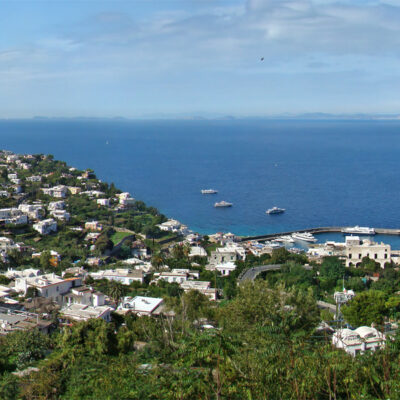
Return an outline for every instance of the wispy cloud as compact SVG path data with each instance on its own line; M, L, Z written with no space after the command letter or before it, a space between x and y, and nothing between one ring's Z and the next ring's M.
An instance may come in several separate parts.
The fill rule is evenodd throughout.
M161 11L154 8L144 13L136 12L141 3L136 1L133 8L111 3L108 11L94 9L83 14L76 13L73 24L70 20L59 27L41 31L37 36L0 51L0 82L7 82L8 89L22 80L42 81L47 80L55 85L53 94L48 88L49 103L62 79L69 87L86 88L87 92L100 90L115 98L115 105L126 106L120 102L131 95L136 107L161 107L167 96L176 96L176 108L189 106L187 98L206 99L207 90L216 100L208 104L205 99L202 107L217 107L216 102L224 99L224 90L232 95L226 105L232 103L239 86L242 93L255 93L260 106L273 103L268 91L256 93L260 82L273 86L280 80L282 89L300 102L306 101L303 90L309 86L314 97L309 100L309 108L317 97L309 77L320 82L330 92L320 93L321 103L331 104L330 94L338 100L337 90L332 89L329 79L354 91L368 83L379 92L382 79L387 93L390 89L386 82L400 78L400 0L369 1L289 0L233 0L228 3L220 1L197 2L201 7L179 7L180 2L173 2L169 8ZM160 98L151 104L142 103L150 101L147 91L160 88ZM287 75L293 75L293 93L283 81ZM358 96L354 95L347 106L358 101ZM99 79L97 89L93 78ZM95 100L87 94L86 101ZM236 109L241 106L237 98Z

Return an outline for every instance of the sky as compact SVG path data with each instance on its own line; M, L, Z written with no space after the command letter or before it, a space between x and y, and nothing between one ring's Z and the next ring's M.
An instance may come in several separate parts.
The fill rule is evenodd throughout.
M165 118L174 117L269 116L321 112L340 114L361 113L400 114L400 0L104 0L0 0L0 118L27 118L35 116L62 117L84 116L89 117Z

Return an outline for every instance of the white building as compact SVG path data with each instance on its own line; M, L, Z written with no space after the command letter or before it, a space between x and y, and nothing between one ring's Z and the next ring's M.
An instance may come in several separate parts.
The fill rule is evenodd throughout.
M189 257L197 257L195 256L203 257L207 257L207 253L205 249L203 247L199 246L191 246L190 251Z
M154 275L155 278L154 281L164 280L170 283L176 283L180 284L188 280L198 279L199 277L199 272L197 271L192 271L188 269L173 269L172 271L168 271L164 272L156 273Z
M65 209L65 201L62 200L60 201L49 202L47 209L50 211L58 210L62 210Z
M122 311L130 311L140 316L146 315L149 316L154 315L158 315L162 310L164 302L162 298L157 298L137 296L133 299L130 297L125 297L118 309Z
M206 281L191 280L187 280L187 281L181 283L180 286L185 292L192 290L196 290L208 297L211 300L215 301L217 298L217 289L213 288L211 288L211 286L210 282Z
M0 222L2 222L6 224L24 224L28 223L28 217L22 213L22 211L17 208L6 208L4 209L0 209Z
M7 272L4 274L7 278L11 279L22 278L27 278L36 277L40 275L40 270L38 269L34 269L30 268L23 270L15 270L11 268L8 268Z
M59 198L65 198L67 194L68 190L67 186L62 185L58 185L51 188L42 188L43 193L52 197Z
M42 204L31 204L23 203L18 206L18 209L30 219L35 220L41 219L43 216L43 209Z
M99 271L90 273L89 274L92 278L96 280L101 279L106 279L111 281L114 280L120 282L125 285L128 285L135 281L138 282L143 283L144 276L143 271L127 268L115 268L117 269L112 269Z
M242 246L235 243L229 243L224 247L216 248L216 250L211 252L211 254L208 260L209 264L214 265L230 262L234 263L235 261L240 260L245 260L246 255L246 251Z
M158 226L160 230L170 232L177 232L179 231L181 227L181 223L179 221L172 219L167 219L169 220L161 224L157 225Z
M38 276L30 277L16 278L15 283L15 290L24 294L25 296L29 287L33 287L37 289L39 293L42 297L50 298L57 302L62 303L62 295L66 294L70 289L74 287L81 286L82 282L81 278L77 277L73 278L63 279L53 273Z
M48 219L41 221L33 225L33 229L40 233L42 235L46 235L57 231L57 222L53 219Z
M119 204L122 206L130 206L134 204L135 203L135 199L131 196L129 192L125 192L115 195L117 196L119 200Z
M221 273L221 275L226 276L227 276L233 271L236 269L236 266L234 262L224 262L226 263L222 263L215 265L214 269Z
M368 257L373 260L379 264L381 268L384 268L386 262L391 263L391 246L387 244L382 243L378 244L369 240L362 240L357 236L346 236L346 267L353 266L358 266L361 264L363 257Z
M345 351L353 356L364 353L366 351L371 350L373 351L384 346L386 338L383 334L374 328L365 326L363 326L353 330L347 329L340 329L333 334L332 339L332 343L338 348L344 349Z
M59 311L62 318L77 321L86 321L93 318L97 319L100 318L107 322L111 322L111 312L114 310L110 307L105 305L103 306L93 306L78 304L73 303L73 304L66 305Z
M30 182L40 182L42 181L42 177L38 175L33 175L26 178L26 180Z
M100 199L98 199L96 200L97 204L102 206L109 207L110 205L110 199L104 198Z
M70 220L70 213L65 210L62 210L58 209L56 210L52 210L50 213L53 217L59 220L68 221Z

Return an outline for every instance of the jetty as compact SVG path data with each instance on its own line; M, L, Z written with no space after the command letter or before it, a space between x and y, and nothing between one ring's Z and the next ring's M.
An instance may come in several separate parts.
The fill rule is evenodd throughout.
M312 234L333 233L342 233L342 230L347 227L315 227L317 228L300 229L291 231L274 233L267 234L263 235L243 237L240 238L239 241L243 242L255 240L261 242L275 239L281 236L289 236L296 232L304 233L307 232ZM374 228L376 234L395 235L400 235L400 229L384 228Z

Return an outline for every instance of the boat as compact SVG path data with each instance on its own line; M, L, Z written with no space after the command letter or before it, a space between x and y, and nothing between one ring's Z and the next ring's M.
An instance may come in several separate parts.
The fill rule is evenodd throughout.
M375 235L376 233L374 229L374 228L355 226L353 227L347 227L342 229L341 231L343 234L347 234L366 235Z
M211 189L202 189L201 192L203 194L217 194L218 192L217 190Z
M301 232L303 233L297 232L296 232L292 234L292 238L295 240L301 241L312 242L316 242L317 240L313 235L307 232Z
M285 212L285 209L284 208L274 207L272 208L267 210L266 213L269 214L280 214Z
M294 239L290 236L286 235L287 236L281 236L275 239L274 241L279 242L290 243L294 243Z
M214 207L230 207L234 204L224 201L220 201L222 202L216 202L214 205Z

